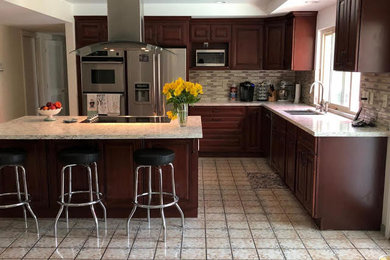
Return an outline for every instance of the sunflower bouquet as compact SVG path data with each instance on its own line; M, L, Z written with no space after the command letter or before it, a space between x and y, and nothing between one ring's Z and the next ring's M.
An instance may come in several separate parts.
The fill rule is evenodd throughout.
M174 108L166 113L170 119L175 119L179 116L179 120L185 120L188 115L188 104L192 104L197 102L201 99L199 95L203 94L203 89L201 85L197 83L188 82L183 80L182 78L178 78L177 80L170 83L166 83L163 88L163 92L167 100L167 104L172 104ZM185 112L182 116L181 112ZM179 123L182 124L182 122Z

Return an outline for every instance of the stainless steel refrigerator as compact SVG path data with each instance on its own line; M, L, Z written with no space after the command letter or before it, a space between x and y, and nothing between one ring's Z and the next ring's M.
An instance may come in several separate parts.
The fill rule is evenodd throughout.
M128 105L128 114L132 116L165 116L167 109L165 96L163 95L162 90L165 83L171 82L179 77L186 79L186 48L177 48L159 53L153 53L145 51L127 51L127 83Z

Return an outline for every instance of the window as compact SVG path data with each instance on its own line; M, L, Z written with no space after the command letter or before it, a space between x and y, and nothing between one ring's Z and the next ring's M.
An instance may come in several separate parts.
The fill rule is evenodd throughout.
M320 61L321 59L320 68L319 79L324 85L324 100L329 102L329 107L341 111L351 113L357 112L359 107L360 74L361 73L334 71L333 68L335 39L335 32L334 28L321 31L321 46Z

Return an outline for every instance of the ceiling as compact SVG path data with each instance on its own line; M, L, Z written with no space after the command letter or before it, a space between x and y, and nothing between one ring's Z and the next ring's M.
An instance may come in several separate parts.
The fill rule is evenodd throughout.
M193 4L197 4L201 5L208 4L215 4L219 2L224 2L221 6L237 5L236 4L252 6L258 10L259 16L266 14L279 13L283 13L291 11L318 11L331 5L335 4L337 0L220 0L153 0L144 0L145 5L146 4L152 5L156 4L160 5L167 4L172 4L181 5L182 9L184 4L192 4L187 6L189 8L193 8ZM76 5L79 4L105 4L107 0L64 0ZM193 15L199 16L199 14L197 13ZM245 14L241 15L245 17Z

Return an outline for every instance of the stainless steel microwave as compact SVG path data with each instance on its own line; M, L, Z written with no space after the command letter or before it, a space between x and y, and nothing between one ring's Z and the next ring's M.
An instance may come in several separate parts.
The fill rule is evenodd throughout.
M226 66L226 51L223 49L199 49L197 50L196 51L196 66L199 67L205 66L212 67Z

